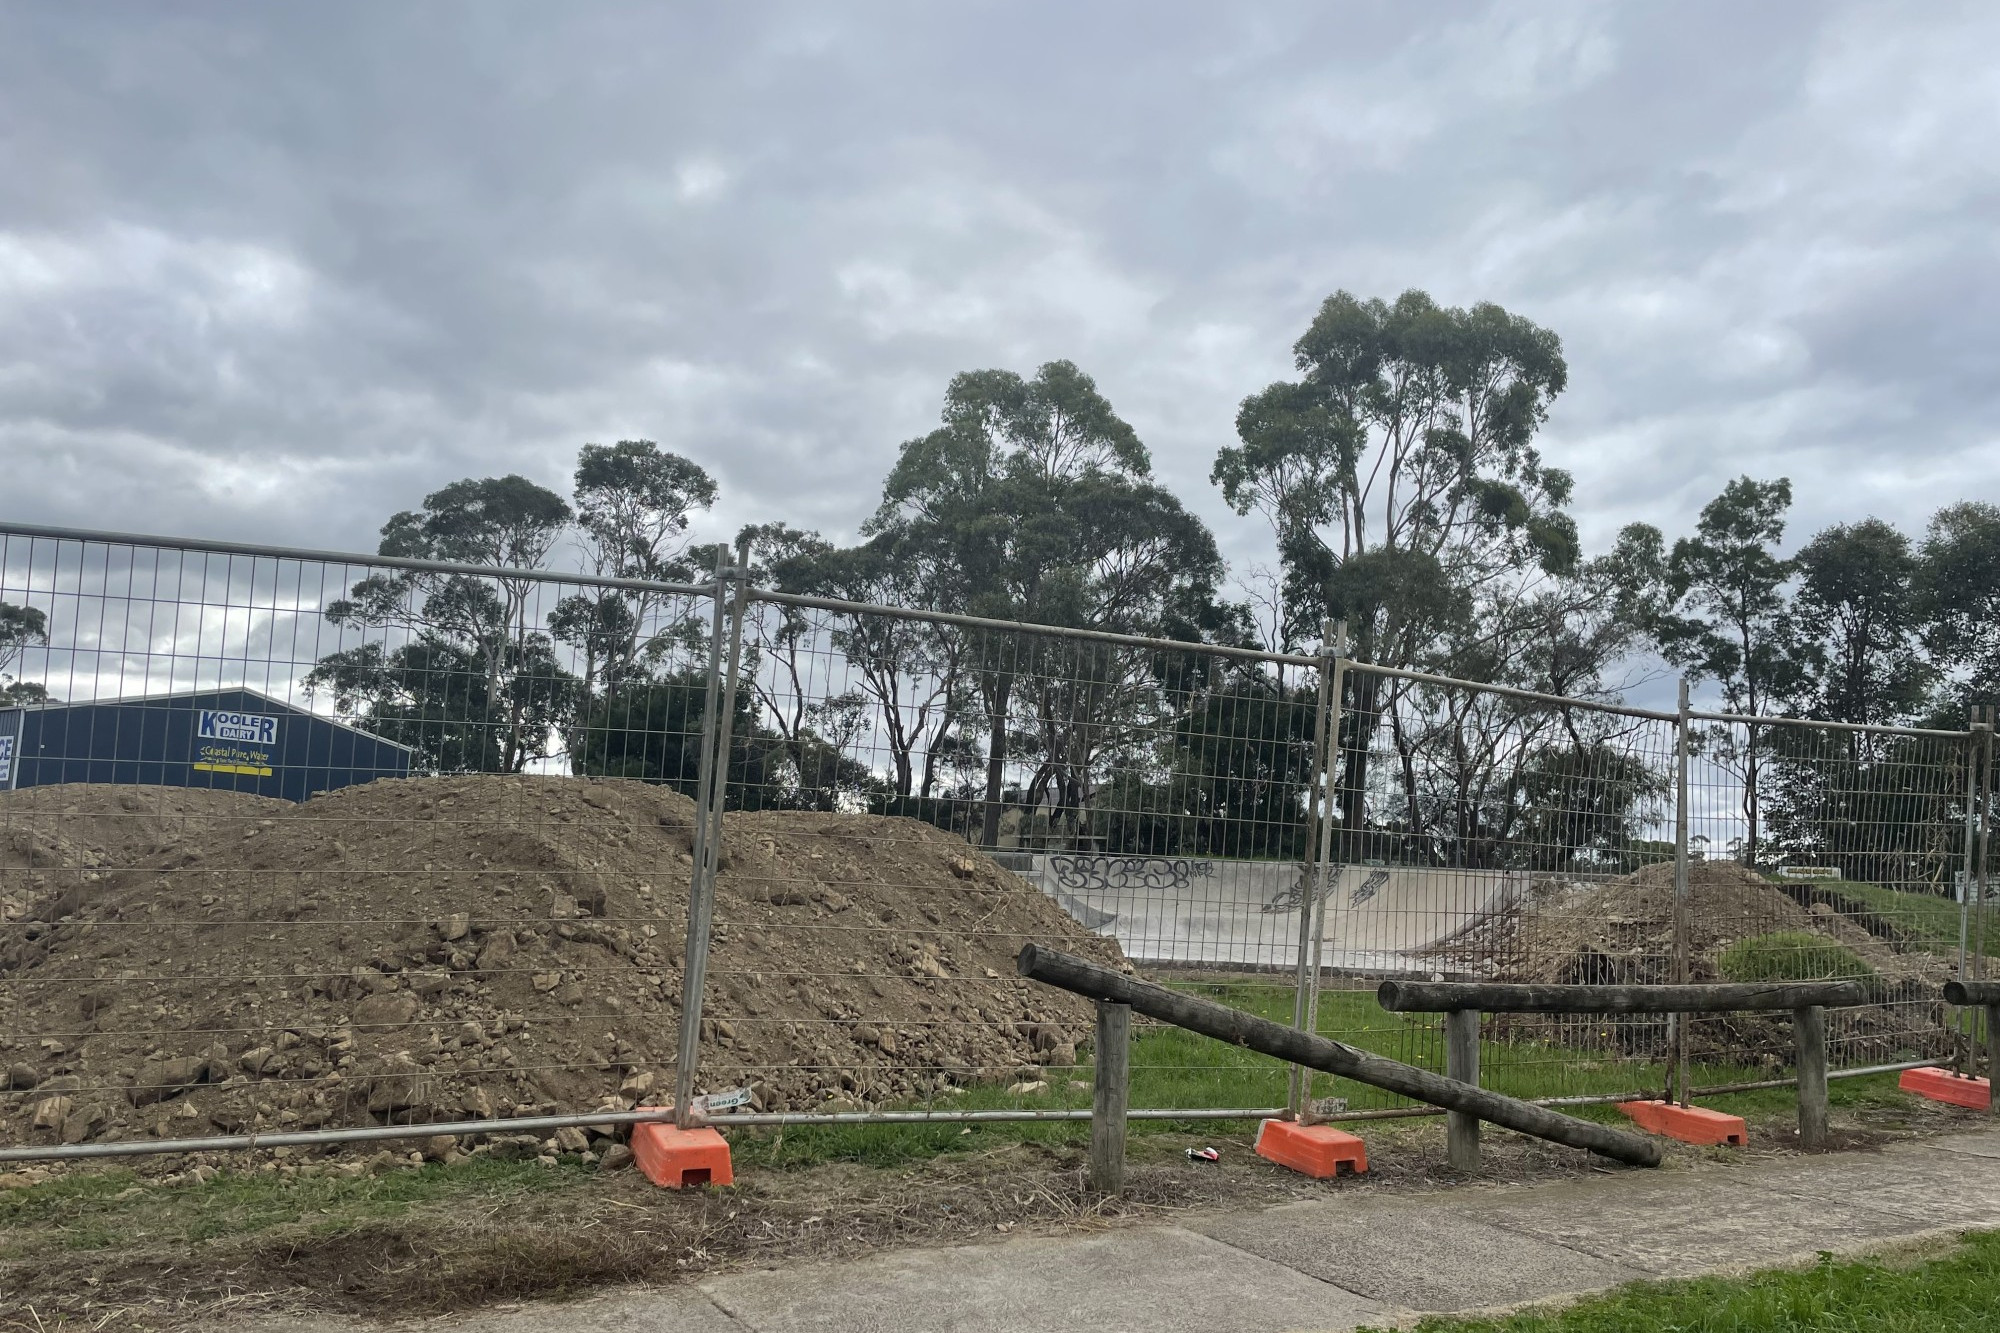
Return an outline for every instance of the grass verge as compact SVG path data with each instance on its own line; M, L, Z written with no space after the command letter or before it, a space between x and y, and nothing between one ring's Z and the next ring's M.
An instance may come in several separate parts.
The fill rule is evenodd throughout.
M0 1191L0 1261L53 1250L83 1251L157 1243L194 1244L298 1223L327 1236L369 1223L397 1219L441 1202L472 1210L495 1208L568 1188L594 1173L575 1161L549 1168L532 1161L512 1163L477 1157L451 1165L434 1164L351 1178L326 1176L285 1178L224 1172L209 1181L167 1185L148 1183L127 1169L71 1173L30 1187Z
M1952 898L1936 894L1908 892L1862 881L1837 881L1824 885L1828 893L1848 900L1877 915L1903 935L1905 944L1948 959L1956 957L1961 930L1960 905ZM1990 957L2000 957L2000 922L1989 919L1983 953ZM1978 941L1970 938L1968 947L1976 947ZM1976 933L1976 921L1968 934Z
M1807 1333L1915 1333L1934 1330L2000 1330L2000 1233L1973 1233L1944 1255L1913 1263L1881 1258L1841 1261L1825 1256L1809 1269L1771 1271L1743 1277L1635 1284L1550 1312L1529 1311L1498 1318L1430 1317L1415 1325L1419 1333Z

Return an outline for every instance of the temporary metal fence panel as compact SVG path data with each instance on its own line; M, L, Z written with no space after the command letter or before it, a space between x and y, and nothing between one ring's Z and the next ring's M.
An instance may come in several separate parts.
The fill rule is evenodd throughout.
M1371 991L1387 975L1573 983L1864 976L1872 997L1829 1023L1836 1072L1963 1055L1966 1034L1936 998L1944 975L1982 976L1989 951L1986 851L1992 736L1679 714L1464 682L1318 655L1278 654L757 591L728 562L703 586L217 543L70 536L0 527L0 602L14 608L0 660L0 1114L0 1154L155 1147L195 1140L514 1125L574 1150L597 1128L705 1108L768 1124L1087 1116L1089 1008L1016 979L1011 960L1028 941L1070 949L1439 1071L1446 1061L1437 1019L1383 1013ZM1483 1022L1483 1082L1515 1095L1572 1102L1667 1087L1769 1082L1787 1074L1789 1035L1766 1020L1492 1016ZM1135 1116L1394 1115L1425 1109L1167 1028L1139 1027L1131 1061Z
M1442 1073L1446 1067L1443 1019L1435 1015L1383 1013L1372 1001L1375 981L1393 975L1577 983L1671 980L1674 722L1663 714L1353 664L1349 668L1336 778L1338 815L1325 920L1325 953L1339 1000L1322 1010L1339 1016L1344 1039ZM1666 1020L1652 1017L1595 1018L1552 1015L1486 1015L1482 1022L1481 1077L1486 1086L1528 1099L1602 1096L1663 1087L1671 1047ZM1337 1094L1355 1108L1403 1104L1369 1089L1343 1087Z
M738 696L744 709L724 788L726 807L699 1065L703 1089L747 1088L755 1108L778 1113L1087 1108L1090 1006L1016 978L1012 960L1029 941L1074 948L1292 1019L1312 838L1318 667L1315 659L1241 653L758 594L747 609ZM1283 1066L1168 1029L1140 1029L1132 1058L1133 1106L1145 1110L1281 1107L1288 1096Z
M1955 975L1980 975L1984 906L1963 890L1980 813L1973 802L1984 752L1977 734L1768 721L1695 713L1690 728L1690 959L1694 980L1812 980L1857 977L1869 985L1869 1003L1828 1015L1829 1066L1835 1071L1917 1061L1950 1061L1959 1049L1939 998L1941 983ZM1789 1024L1749 1015L1697 1019L1688 1024L1690 1050L1753 1076L1791 1064ZM1961 934L1969 935L1971 958L1961 959Z
M0 819L0 1065L6 1069L0 1135L8 1146L134 1147L183 1139L615 1112L671 1095L692 827L709 592L694 588L616 586L536 571L507 574L415 562L341 561L0 534L0 601L14 608L12 648L0 668L14 704Z

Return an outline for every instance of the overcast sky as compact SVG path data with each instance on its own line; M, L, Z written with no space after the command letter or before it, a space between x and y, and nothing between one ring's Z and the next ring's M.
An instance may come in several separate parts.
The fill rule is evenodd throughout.
M580 443L649 437L708 466L724 495L709 531L776 518L847 537L869 511L899 442L928 428L954 371L1075 359L1141 432L1162 475L1207 516L1238 566L1266 557L1261 520L1230 516L1206 478L1241 398L1291 371L1290 346L1331 291L1496 301L1560 334L1572 374L1543 437L1547 458L1577 473L1576 513L1594 549L1633 518L1680 530L1731 475L1792 476L1796 532L1873 513L1915 528L1942 502L2000 496L1996 377L2000 5L1984 4L1103 4L713 5L64 3L0 0L0 518L372 549L383 518L452 479L517 471L564 491Z

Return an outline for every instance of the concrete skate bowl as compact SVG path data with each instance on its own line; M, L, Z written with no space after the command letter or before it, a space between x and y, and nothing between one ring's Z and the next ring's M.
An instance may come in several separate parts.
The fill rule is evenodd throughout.
M1289 971L1297 966L1304 871L1296 863L1058 852L1023 855L1014 864L1087 929L1116 939L1132 962ZM1436 946L1517 903L1528 887L1526 876L1504 871L1471 871L1399 866L1343 865L1330 869L1321 960L1324 969L1370 974L1431 971Z

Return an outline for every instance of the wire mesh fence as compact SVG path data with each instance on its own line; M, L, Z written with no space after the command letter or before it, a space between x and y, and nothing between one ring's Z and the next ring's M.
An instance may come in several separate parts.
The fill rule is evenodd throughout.
M673 1067L691 803L697 771L706 594L650 589L622 641L579 646L558 637L563 616L608 590L560 580L7 536L0 548L0 600L39 617L5 670L15 680L0 810L0 1039L6 1046L9 1139L80 1144L628 1108Z
M769 757L729 772L726 865L717 894L705 1078L749 1084L762 1105L843 1110L890 1103L928 1108L1087 1106L1089 1005L1016 978L1013 957L1030 941L1135 964L1291 1017L1314 801L1318 663L1100 636L1034 632L877 609L757 598L750 607L739 696L749 695L745 724ZM1142 1030L1133 1059L1136 1108L1278 1107L1286 1101L1284 1069L1170 1032ZM769 774L811 775L794 787L812 821L788 818Z
M1695 980L1781 981L1855 978L1866 982L1870 1003L1829 1015L1829 1063L1836 1070L1954 1057L1959 1045L1938 995L1942 982L1957 974L1983 975L1980 947L1985 906L1962 893L1972 856L1969 835L1980 819L1974 796L1986 759L1977 733L1835 726L1794 721L1768 722L1698 715L1691 718L1690 843L1695 932L1689 952ZM1690 1023L1689 1045L1759 1068L1778 1068L1789 1061L1789 1038L1782 1025L1724 1016ZM1973 956L1961 949L1963 931Z
M1970 1033L1937 997L1946 976L1984 976L1990 730L1932 732L1663 712L1431 677L1347 660L1334 643L1301 655L997 621L755 590L737 573L697 586L416 560L0 530L0 603L14 609L0 675L0 1136L8 1151L468 1122L538 1124L513 1150L581 1150L632 1115L725 1111L763 1119L1087 1115L1090 1006L1013 974L1022 944L1052 945L1442 1073L1442 1022L1380 1009L1372 988L1390 975L1570 983L1864 978L1870 1002L1830 1017L1835 1071L1965 1056ZM1789 1033L1766 1019L1491 1015L1482 1029L1484 1083L1529 1099L1604 1098L1658 1090L1772 1080L1788 1073ZM1411 1103L1164 1026L1137 1026L1131 1105L1150 1116L1399 1113Z
M1676 723L1667 715L1372 669L1354 665L1337 774L1341 853L1325 929L1334 954L1351 960L1355 986L1372 988L1372 978L1414 972L1477 980L1579 984L1673 981L1672 839ZM1668 1036L1660 1019L1492 1014L1483 1021L1482 1074L1495 1089L1530 1098L1573 1098L1662 1088L1669 1054ZM1444 1070L1443 1022L1439 1016L1386 1014L1350 992L1361 1041L1409 1063Z

